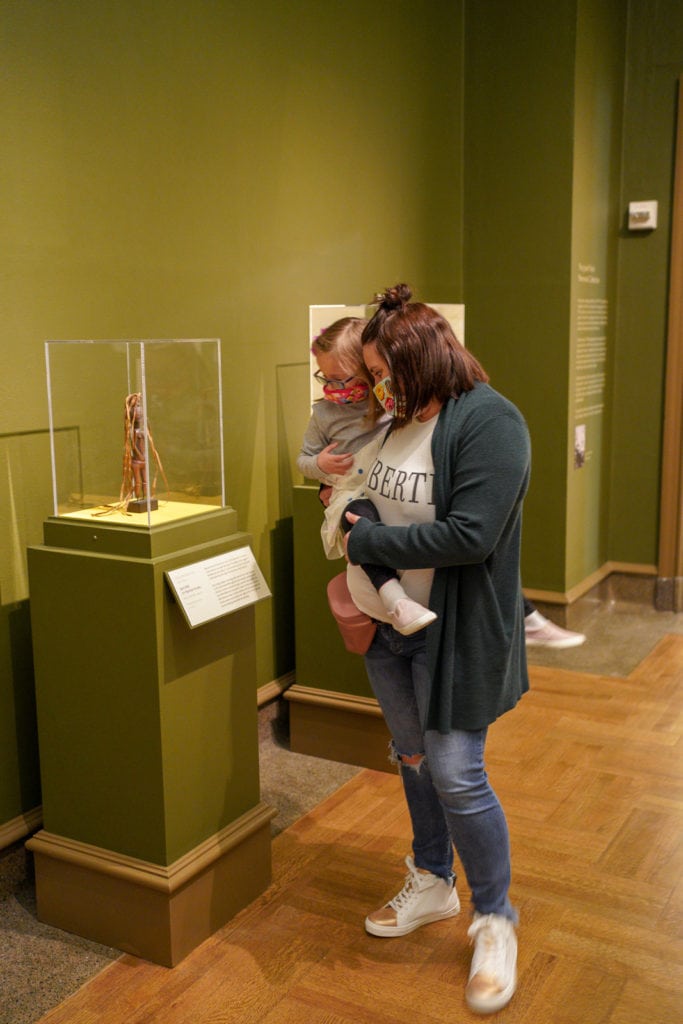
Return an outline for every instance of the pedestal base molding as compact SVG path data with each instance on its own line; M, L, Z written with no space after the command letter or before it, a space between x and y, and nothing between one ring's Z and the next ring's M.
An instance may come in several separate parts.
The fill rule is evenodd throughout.
M293 751L372 769L395 772L395 766L389 763L388 750L390 736L376 699L296 685L290 686L284 695L290 705L290 746Z
M169 866L160 866L41 830L25 844L34 855L38 914L41 921L165 966L173 967L267 888L271 880L271 852L270 821L277 812L263 802Z

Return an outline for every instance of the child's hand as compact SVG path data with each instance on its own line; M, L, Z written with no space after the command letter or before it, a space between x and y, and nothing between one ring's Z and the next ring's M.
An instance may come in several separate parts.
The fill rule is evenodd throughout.
M362 517L352 512L344 512L345 517L349 523L354 524ZM348 554L348 542L349 532L344 533L343 540L344 553L347 561L350 561Z
M337 447L338 442L333 442L321 451L318 455L316 460L319 468L324 473L328 475L342 475L350 470L354 460L353 455L349 453L345 453L337 455L333 454L333 449Z

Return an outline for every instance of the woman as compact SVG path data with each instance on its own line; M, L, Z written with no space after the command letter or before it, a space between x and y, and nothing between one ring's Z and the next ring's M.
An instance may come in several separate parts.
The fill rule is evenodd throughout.
M346 539L350 589L357 605L381 621L365 660L368 675L390 731L413 827L413 852L404 888L391 902L366 917L366 931L384 937L402 935L432 921L452 916L460 909L453 876L453 843L465 868L475 911L469 933L475 947L465 1000L476 1013L495 1012L507 1004L516 989L516 914L509 901L510 861L507 822L484 768L484 749L488 725L514 706L528 688L524 636L524 613L519 570L522 504L529 480L530 450L527 429L519 410L490 387L483 367L457 340L446 320L429 306L412 301L409 287L399 284L378 297L378 310L363 331L364 358L379 398L394 394L393 424L367 480L367 493L377 507L381 523L346 513L353 526ZM413 600L428 604L438 617L426 629L410 637L399 636L369 597L356 567L368 561L400 568L402 585Z

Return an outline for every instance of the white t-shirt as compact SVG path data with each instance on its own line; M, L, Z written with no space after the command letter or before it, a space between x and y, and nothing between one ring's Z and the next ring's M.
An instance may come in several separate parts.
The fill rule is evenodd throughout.
M390 526L405 526L413 523L432 522L435 518L433 498L434 469L431 448L432 435L439 416L435 416L424 422L414 420L404 428L390 432L367 476L364 493L375 505L383 523ZM347 572L349 588L355 603L362 611L382 621L389 621L387 613L375 590L360 566L349 566ZM427 568L399 571L401 582L408 595L421 604L428 605L434 569Z

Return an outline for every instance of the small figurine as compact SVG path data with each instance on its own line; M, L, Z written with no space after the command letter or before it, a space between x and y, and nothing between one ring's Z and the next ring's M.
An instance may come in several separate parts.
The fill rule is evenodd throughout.
M151 434L145 420L141 393L134 393L127 396L125 402L123 471L122 482L118 502L101 506L90 514L97 516L103 516L116 512L124 514L140 513L158 509L158 501L155 496L157 472L161 474L168 490L168 482ZM152 457L156 468L150 485L149 479L148 454Z
M154 497L157 476L156 471L152 480L148 502L149 477L147 459L147 450L151 456L158 470L166 480L164 471L150 432L146 426L141 393L134 393L127 396L125 403L123 476L119 500L119 505L130 513L158 509L158 500Z

